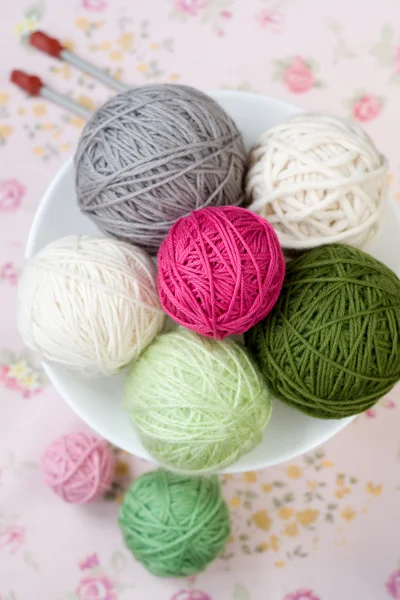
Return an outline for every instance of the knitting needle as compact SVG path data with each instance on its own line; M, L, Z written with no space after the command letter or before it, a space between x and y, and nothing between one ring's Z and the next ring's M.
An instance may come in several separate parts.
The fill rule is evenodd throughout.
M87 73L114 90L121 92L127 90L128 86L110 76L105 72L63 47L59 40L51 37L41 31L35 31L30 34L28 38L30 45L52 57L57 58L70 64Z
M61 107L69 111L74 113L85 120L89 119L92 112L76 103L67 96L65 96L59 93L45 85L40 78L34 75L30 75L20 70L13 70L10 77L11 81L26 92L31 96L40 96L49 100Z

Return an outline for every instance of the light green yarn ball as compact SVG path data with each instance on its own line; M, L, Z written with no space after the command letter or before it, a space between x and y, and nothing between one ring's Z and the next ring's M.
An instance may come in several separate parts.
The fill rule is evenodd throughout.
M190 576L202 570L222 551L230 533L229 511L221 493L218 477L187 477L167 472L161 469L141 476L129 489L125 495L120 512L119 523L126 545L138 560L152 573L159 576Z
M218 341L202 337L188 330L181 328L160 336L147 348L133 365L126 380L125 397L125 406L140 435L144 446L160 464L174 471L185 474L197 474L216 471L236 461L239 457L253 449L261 440L263 430L271 414L272 402L260 372L244 348L230 340Z

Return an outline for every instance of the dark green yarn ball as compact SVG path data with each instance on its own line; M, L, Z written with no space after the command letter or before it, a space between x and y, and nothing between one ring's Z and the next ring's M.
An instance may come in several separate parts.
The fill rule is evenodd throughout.
M271 392L279 399L313 417L338 419L359 413L368 409L382 396L388 392L400 378L400 280L390 269L366 253L348 246L333 244L312 249L288 264L282 291L277 303L268 316L245 335L246 345L259 365Z
M153 574L159 576L189 576L203 570L218 554L223 548L230 534L229 511L221 493L220 485L217 477L190 477L178 475L161 469L141 476L131 485L124 497L120 512L119 523L126 545L138 560Z

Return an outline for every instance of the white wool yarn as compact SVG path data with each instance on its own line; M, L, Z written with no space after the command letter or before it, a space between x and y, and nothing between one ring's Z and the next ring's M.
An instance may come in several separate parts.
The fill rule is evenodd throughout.
M370 138L358 125L342 119L324 115L302 114L291 118L284 124L272 128L265 133L250 153L250 168L247 176L246 191L249 202L249 209L260 214L272 224L283 248L300 249L310 248L326 243L342 242L361 247L375 234L387 195L387 160L379 152Z
M162 329L165 316L159 302L156 279L156 267L144 251L126 243L109 239L85 236L68 236L55 241L41 250L25 264L19 287L18 300L18 326L21 335L27 345L41 354L42 358L88 375L112 375L136 358Z

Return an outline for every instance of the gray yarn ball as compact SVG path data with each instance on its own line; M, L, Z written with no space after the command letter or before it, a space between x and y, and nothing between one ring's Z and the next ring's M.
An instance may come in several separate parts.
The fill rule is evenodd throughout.
M246 155L242 138L234 122L218 104L206 94L188 86L161 84L140 87L118 94L107 102L93 115L84 128L75 157L77 197L80 208L106 233L139 246L151 253L156 253L161 243L176 220L196 209L207 206L240 205L244 200L243 186L246 161Z

